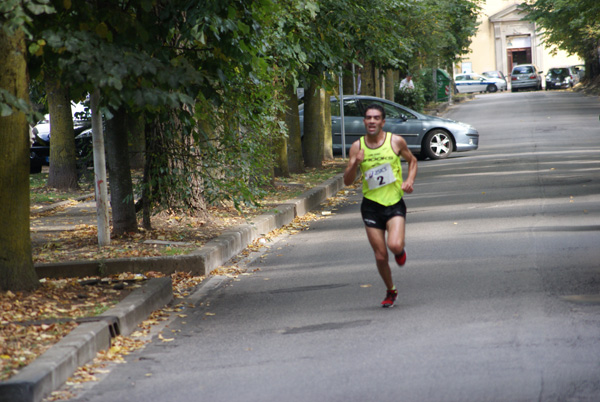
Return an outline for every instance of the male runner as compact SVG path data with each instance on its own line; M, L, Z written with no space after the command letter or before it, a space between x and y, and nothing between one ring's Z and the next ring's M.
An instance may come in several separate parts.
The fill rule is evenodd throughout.
M361 212L368 239L374 252L378 270L387 288L386 298L382 302L382 307L392 307L399 293L393 283L391 270L388 261L388 248L394 255L398 265L403 266L406 260L405 243L405 226L406 206L403 199L404 192L412 194L414 181L417 173L417 160L408 148L405 140L400 136L384 132L385 110L377 103L368 106L365 112L364 123L367 134L352 144L349 154L349 161L344 173L344 185L350 185L356 180L357 168L361 169L363 180L363 200L361 206ZM400 155L408 162L408 177L403 182Z

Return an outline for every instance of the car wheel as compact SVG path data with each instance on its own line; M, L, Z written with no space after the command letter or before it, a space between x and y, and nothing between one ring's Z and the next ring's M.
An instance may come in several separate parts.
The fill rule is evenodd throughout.
M453 143L452 138L448 132L440 129L434 129L425 136L422 147L422 150L426 156L433 160L441 159L445 159L452 153L453 147Z
M486 89L486 91L492 93L497 92L497 86L494 84L489 84Z
M42 170L42 159L34 152L30 152L30 174L40 173Z

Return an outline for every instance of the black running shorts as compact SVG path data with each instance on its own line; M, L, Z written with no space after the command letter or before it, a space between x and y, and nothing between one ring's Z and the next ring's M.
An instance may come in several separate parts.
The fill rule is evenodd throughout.
M386 225L388 220L396 216L406 217L406 213L407 209L404 200L402 199L395 204L387 207L364 197L361 206L361 213L363 221L366 226L383 230L386 230Z

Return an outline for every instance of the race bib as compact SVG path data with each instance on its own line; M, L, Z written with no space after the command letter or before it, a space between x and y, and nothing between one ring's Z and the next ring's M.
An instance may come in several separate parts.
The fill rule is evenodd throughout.
M369 190L373 190L391 183L395 182L396 178L391 167L390 163L386 163L368 170L365 174L365 179L367 183Z

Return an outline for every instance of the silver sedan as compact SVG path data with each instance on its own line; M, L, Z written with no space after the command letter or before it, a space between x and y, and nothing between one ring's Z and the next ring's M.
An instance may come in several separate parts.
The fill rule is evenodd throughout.
M445 159L453 152L459 152L477 150L479 141L479 133L472 125L420 113L398 104L382 98L367 96L350 95L344 97L344 117L346 150L348 150L354 141L366 134L363 122L364 112L367 106L374 103L382 106L386 112L384 131L400 135L405 139L410 150L421 159ZM330 98L332 111L332 122L333 152L342 153L340 105L339 98L334 96ZM300 108L301 129L303 130L303 104Z

